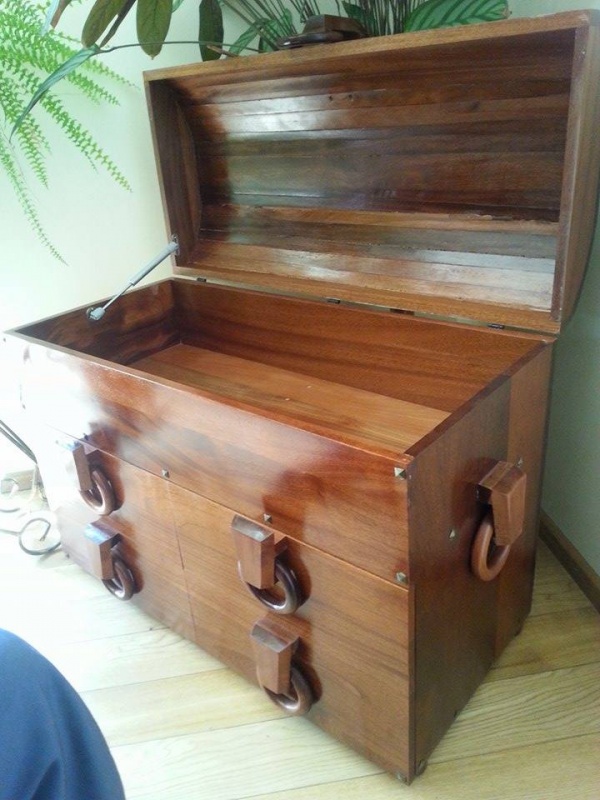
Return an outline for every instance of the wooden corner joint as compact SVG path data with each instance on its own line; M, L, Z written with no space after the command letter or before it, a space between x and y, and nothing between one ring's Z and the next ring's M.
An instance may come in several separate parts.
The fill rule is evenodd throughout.
M276 584L275 567L276 558L286 548L286 542L283 536L268 528L238 515L233 519L231 528L241 576L245 582L258 589L267 589L272 587Z
M499 460L478 484L480 499L490 505L492 509L495 542L499 546L508 546L517 540L523 531L525 520L525 508L527 477L525 472L519 466Z

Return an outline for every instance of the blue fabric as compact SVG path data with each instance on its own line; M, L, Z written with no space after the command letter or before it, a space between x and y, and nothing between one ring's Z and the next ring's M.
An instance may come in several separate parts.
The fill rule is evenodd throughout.
M0 800L124 800L125 796L120 778L103 736L85 704L63 676L40 654L25 642L13 634L0 630Z

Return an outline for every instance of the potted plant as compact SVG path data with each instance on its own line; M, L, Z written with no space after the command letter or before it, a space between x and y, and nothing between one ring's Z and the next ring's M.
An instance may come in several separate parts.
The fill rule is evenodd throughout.
M298 33L308 18L324 13L317 0L199 0L198 42L203 59L219 58L223 55L238 55L247 50L267 51L276 49L281 38ZM361 24L369 37L403 32L497 20L509 16L508 0L335 0L338 15L350 18ZM165 43L172 17L184 0L94 0L83 27L81 39L84 48L64 69L58 80L93 56L113 51L120 46L108 46L123 22L135 7L138 45L151 57L157 56ZM227 9L249 26L234 42L224 46L223 8ZM54 0L48 12L49 25L57 26L71 0ZM258 46L251 48L256 39Z

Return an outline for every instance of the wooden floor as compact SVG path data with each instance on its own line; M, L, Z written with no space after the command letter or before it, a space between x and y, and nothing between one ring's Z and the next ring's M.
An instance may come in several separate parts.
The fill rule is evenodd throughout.
M434 753L425 774L408 788L301 719L284 718L262 693L132 606L110 596L101 584L78 569L59 551L47 557L30 557L21 552L14 536L0 533L0 626L17 632L50 658L81 693L109 740L130 800L334 800L456 800L598 800L600 796L600 617L545 547L540 547L533 613L519 638L515 640Z

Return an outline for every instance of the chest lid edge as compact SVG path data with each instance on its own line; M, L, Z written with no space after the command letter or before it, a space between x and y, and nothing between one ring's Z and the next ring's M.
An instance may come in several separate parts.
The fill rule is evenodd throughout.
M572 312L581 283L593 232L600 157L600 138L591 134L600 121L600 103L596 90L600 77L599 14L572 12L544 17L385 37L151 72L145 76L167 228L178 236L181 248L175 270L179 275L197 275L260 289L384 305L444 317L458 317L556 334Z

